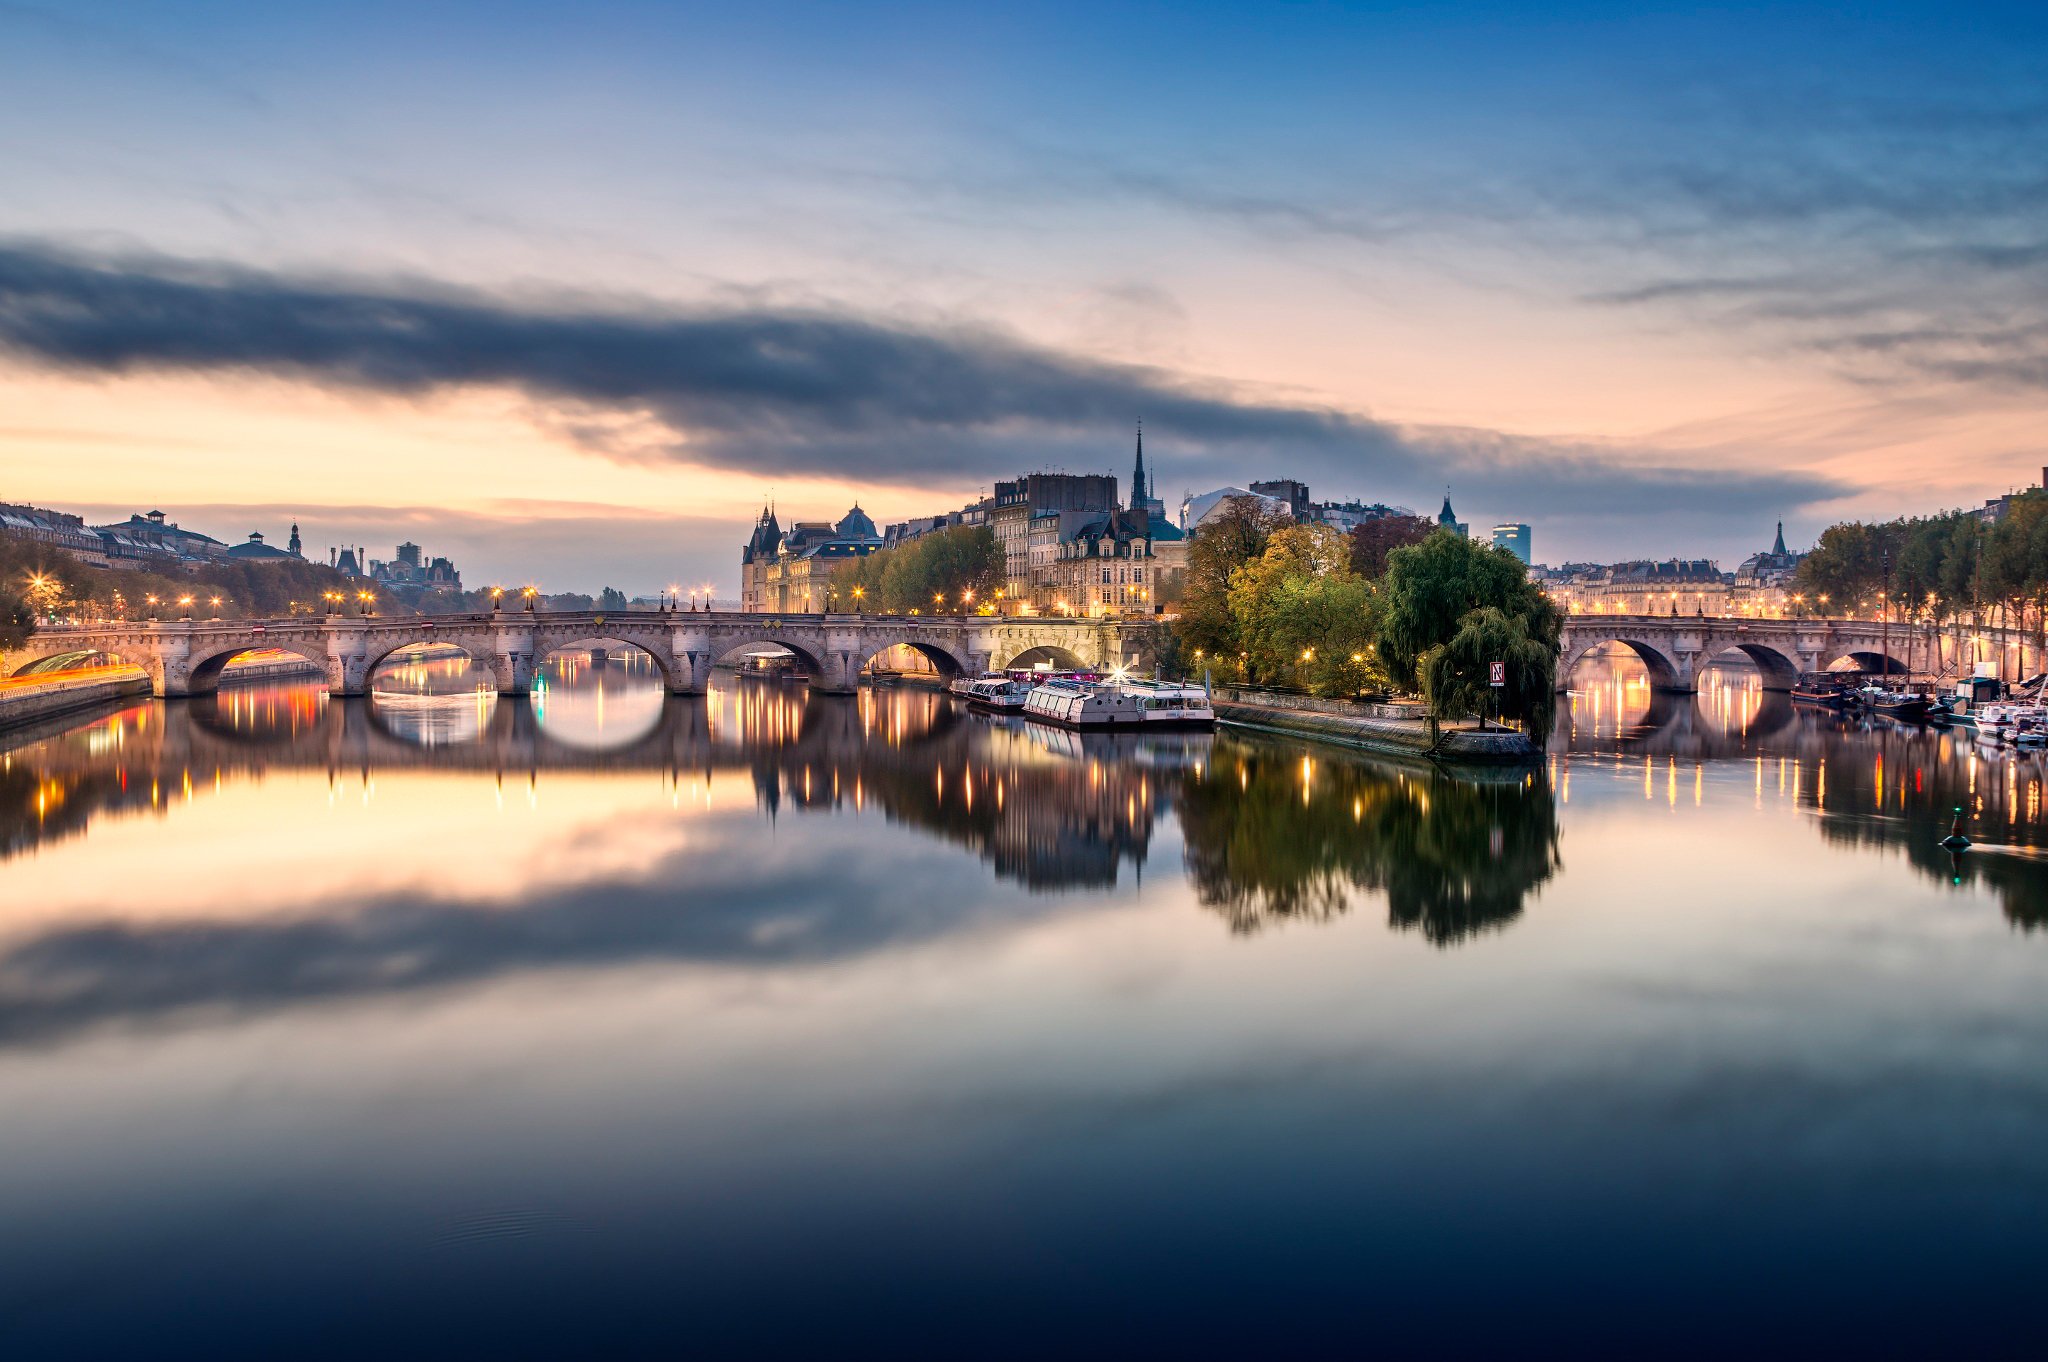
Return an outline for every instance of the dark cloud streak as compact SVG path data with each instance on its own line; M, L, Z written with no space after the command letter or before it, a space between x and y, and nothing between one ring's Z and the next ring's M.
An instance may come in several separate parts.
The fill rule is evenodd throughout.
M667 459L757 473L837 476L894 482L1003 476L1031 466L1100 467L1138 415L1173 447L1179 478L1194 488L1282 473L1308 478L1329 491L1414 496L1451 481L1484 480L1523 515L1560 511L1654 514L1682 497L1690 510L1745 512L1823 500L1839 489L1811 475L1669 468L1594 447L1565 447L1485 432L1408 430L1332 409L1260 400L1163 370L1073 357L976 325L913 328L819 310L768 307L675 313L579 300L510 300L413 281L322 280L157 259L84 257L32 242L0 246L0 349L35 364L92 374L168 371L261 373L390 395L422 395L469 386L508 386L563 411L558 426L610 457ZM607 421L651 425L655 440L607 441Z

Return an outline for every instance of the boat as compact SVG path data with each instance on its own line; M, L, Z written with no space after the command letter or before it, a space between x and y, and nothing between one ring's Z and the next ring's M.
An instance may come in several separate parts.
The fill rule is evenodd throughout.
M1206 687L1174 682L1115 680L1097 683L1057 677L1032 688L1022 709L1026 717L1075 729L1213 727L1215 714Z
M949 687L951 693L973 707L998 712L1018 712L1023 710L1033 687L1032 683L1016 679L1005 673L993 672L974 678L961 677L953 681Z
M1852 691L1848 683L1838 676L1825 673L1808 673L1798 678L1791 691L1791 698L1796 702L1839 710L1845 708L1851 703Z
M1917 692L1896 691L1873 685L1862 688L1856 694L1858 702L1871 713L1906 723L1921 723L1926 720L1929 706L1927 697Z

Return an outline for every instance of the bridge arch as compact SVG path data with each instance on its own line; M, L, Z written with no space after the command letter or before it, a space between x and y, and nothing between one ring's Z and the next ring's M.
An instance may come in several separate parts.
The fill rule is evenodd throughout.
M233 643L187 659L185 694L204 694L217 690L226 667L234 660L247 654L274 651L287 652L313 665L324 684L331 680L327 658L289 641L255 643Z
M673 668L672 660L664 646L627 634L595 634L548 645L533 658L536 671L559 654L577 649L594 650L602 648L613 652L628 649L649 659L666 688L670 685Z
M96 648L81 648L33 655L13 665L10 676L22 677L92 666L131 665L119 654L108 649Z
M881 636L873 639L863 638L857 646L852 671L857 674L865 670L874 660L899 647L908 648L931 663L941 679L950 679L970 670L970 663L945 646L926 638L911 636Z
M1901 660L1878 649L1855 649L1840 654L1827 664L1827 671L1859 670L1868 673L1884 675L1905 674L1909 669Z
M1006 657L991 658L994 669L1004 671L1042 669L1074 671L1087 670L1088 666L1073 650L1057 645L1041 644L1026 647Z
M1640 639L1625 637L1613 637L1583 643L1559 672L1560 686L1568 686L1570 678L1579 665L1593 655L1611 646L1620 645L1631 651L1646 666L1653 689L1684 689L1679 667L1671 657L1656 646Z
M759 636L719 639L714 644L716 652L711 661L711 667L744 671L743 657L772 655L778 652L789 654L796 669L810 682L816 682L827 674L822 653L807 640L771 636L765 633Z
M1725 638L1710 638L1703 645L1697 659L1698 670L1703 670L1731 653L1741 654L1755 665L1761 678L1763 689L1773 691L1790 691L1797 681L1800 670L1795 660L1782 651L1769 645L1749 640Z

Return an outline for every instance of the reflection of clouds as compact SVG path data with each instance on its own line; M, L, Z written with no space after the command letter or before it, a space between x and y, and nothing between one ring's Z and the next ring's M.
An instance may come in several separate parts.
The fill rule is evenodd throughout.
M938 849L843 835L736 847L717 859L673 849L638 875L593 879L534 893L515 906L483 906L447 893L393 892L346 910L227 921L99 922L53 928L0 950L0 1044L41 1043L107 1025L134 1025L165 1016L234 1017L326 1000L403 994L520 971L601 968L655 962L755 967L816 967L882 950L907 948L960 932L1033 920L1053 910L1040 900L981 892L963 895L954 860Z

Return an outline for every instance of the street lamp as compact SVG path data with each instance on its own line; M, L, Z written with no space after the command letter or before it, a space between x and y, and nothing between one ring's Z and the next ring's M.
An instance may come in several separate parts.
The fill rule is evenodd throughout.
M503 590L500 586L492 586L489 590L491 605L491 610L494 614L500 610Z
M523 609L530 614L535 611L535 600L538 594L536 587L530 585L523 588L521 593L524 600Z
M210 597L210 602L213 608L213 618L217 621L220 617L220 607L222 603L222 598L217 595Z
M367 590L360 590L356 593L359 604L359 612L366 617L373 614L374 593Z
M854 600L856 613L862 613L865 591L863 586L855 585L851 593Z
M188 594L179 597L178 602L184 613L182 618L188 621L191 617L190 610L193 603L194 597Z
M149 609L149 619L153 621L157 618L156 610L159 604L159 598L153 594L148 594L145 599Z

